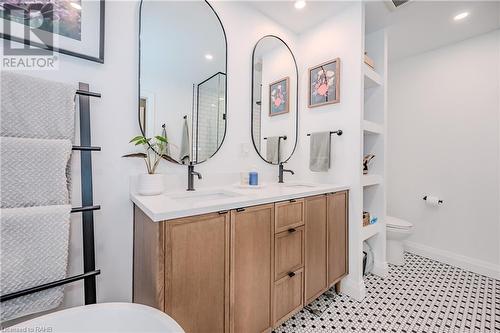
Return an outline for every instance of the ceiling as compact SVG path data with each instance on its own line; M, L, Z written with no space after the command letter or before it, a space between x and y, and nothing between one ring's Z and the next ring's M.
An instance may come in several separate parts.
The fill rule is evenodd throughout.
M412 0L396 9L391 10L386 2L378 0L366 0L366 29L368 33L387 27L389 42L389 61L394 61L415 54L423 52L475 36L500 28L500 0L480 1L444 1ZM281 1L246 1L245 3L257 10L274 21L295 33L300 34L334 16L357 0L344 1L328 0L318 1L308 0L305 8L301 10L294 9L294 0L283 0ZM456 23L453 19L454 15L467 10L471 15L462 21Z
M324 21L347 7L353 1L307 1L306 7L301 10L294 9L294 1L290 0L272 1L264 1L245 1L246 4L256 9L260 12L274 21L295 33L299 34L311 28L315 25Z
M411 55L427 51L476 36L496 29L500 28L500 1L418 1L414 0L392 11L383 1L371 1L366 4L366 28L367 33L387 28L388 33L389 61L396 61ZM452 17L463 12L469 12L469 16L461 21L454 21Z

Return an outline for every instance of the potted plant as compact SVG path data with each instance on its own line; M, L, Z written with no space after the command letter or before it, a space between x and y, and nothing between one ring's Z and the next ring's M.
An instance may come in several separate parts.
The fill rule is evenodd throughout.
M137 189L139 194L144 195L157 195L162 193L164 189L164 182L163 175L155 173L161 159L163 158L170 159L166 154L168 142L166 136L158 135L153 138L146 138L142 134L131 139L130 142L137 146L142 145L145 151L145 152L132 153L122 156L125 157L135 157L144 159L147 169L147 173L139 175Z

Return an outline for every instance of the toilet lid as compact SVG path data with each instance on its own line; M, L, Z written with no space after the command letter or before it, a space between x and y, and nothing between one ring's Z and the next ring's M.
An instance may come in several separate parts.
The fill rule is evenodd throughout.
M400 229L408 229L412 228L413 224L405 220L394 217L388 216L386 216L386 224L388 227Z

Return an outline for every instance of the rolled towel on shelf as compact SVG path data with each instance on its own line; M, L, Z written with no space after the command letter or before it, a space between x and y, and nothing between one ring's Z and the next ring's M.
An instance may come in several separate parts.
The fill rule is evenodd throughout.
M68 140L54 140L1 137L0 142L0 179L1 183L0 192L1 208L25 207L68 204L70 184L67 175L67 166L72 150L72 143Z
M71 205L55 205L51 206L1 209L0 232L2 236L0 247L0 293L3 295L65 278L67 272L70 217ZM1 306L0 317L1 321L13 319L29 314L54 308L61 304L64 294L64 287L58 287L16 298L3 302Z
M311 133L310 138L310 160L309 167L311 171L316 172L326 172L329 170L331 163L331 135L329 130L325 132L321 132Z
M17 137L51 139L67 139L73 141L74 137L75 117L75 95L76 89L70 85L63 83L46 80L7 71L1 71L1 95L0 102L1 108L0 137Z
M268 137L266 143L266 160L271 163L276 164L280 161L281 161L281 150L279 146L280 142L280 140L279 136L271 136L273 137Z

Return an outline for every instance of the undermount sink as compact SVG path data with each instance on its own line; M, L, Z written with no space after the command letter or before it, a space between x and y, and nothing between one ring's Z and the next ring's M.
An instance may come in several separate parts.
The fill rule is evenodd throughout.
M223 190L212 190L210 191L200 191L177 194L169 196L173 200L184 202L189 201L197 201L204 200L202 201L213 200L219 200L224 199L241 196L241 194L229 191Z

